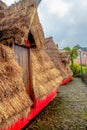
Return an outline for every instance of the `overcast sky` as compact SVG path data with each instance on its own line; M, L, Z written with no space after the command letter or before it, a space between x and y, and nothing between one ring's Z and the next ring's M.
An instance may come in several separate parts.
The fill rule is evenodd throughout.
M81 46L85 46L87 47L87 15L87 0L42 0L38 8L38 12L40 20L42 24L45 35L45 37L53 36L55 43L59 43L58 44L60 48L64 48L64 47L68 46L72 47L78 44ZM5 2L9 5L15 1L13 0L2 0ZM19 0L14 0L17 1Z

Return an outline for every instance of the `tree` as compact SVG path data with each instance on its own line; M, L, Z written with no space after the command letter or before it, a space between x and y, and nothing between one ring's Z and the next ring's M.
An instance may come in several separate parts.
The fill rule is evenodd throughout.
M78 55L78 47L76 46L71 49L70 47L65 47L63 50L70 52L70 54L71 66L74 66L74 60Z

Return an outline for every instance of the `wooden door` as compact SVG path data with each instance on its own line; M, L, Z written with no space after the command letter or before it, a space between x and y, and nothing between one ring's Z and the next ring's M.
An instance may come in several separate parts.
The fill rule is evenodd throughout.
M29 46L23 45L14 44L13 47L14 50L16 54L16 59L19 65L22 67L23 71L23 78L26 89L26 90L30 97L32 94L32 74L31 59L31 51Z

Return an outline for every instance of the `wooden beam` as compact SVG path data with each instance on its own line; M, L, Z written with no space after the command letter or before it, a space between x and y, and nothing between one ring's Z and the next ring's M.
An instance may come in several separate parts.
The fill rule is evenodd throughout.
M31 54L31 48L28 48L28 60L29 72L29 85L27 89L27 92L30 97L33 98L33 84L32 79L33 81L32 76L32 61L31 57L32 59Z

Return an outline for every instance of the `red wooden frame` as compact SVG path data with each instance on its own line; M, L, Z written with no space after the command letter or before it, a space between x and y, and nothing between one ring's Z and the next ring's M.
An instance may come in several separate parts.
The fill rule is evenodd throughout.
M44 108L54 99L57 94L57 89L54 90L49 94L42 100L43 99L39 100L34 100L34 106L35 107L31 108L31 111L26 118L22 117L24 118L18 119L14 124L10 124L12 125L8 128L3 129L6 130L20 130L26 126L36 115L38 115L39 112Z
M72 80L72 77L68 77L68 78L62 81L61 85L65 85L66 84Z

